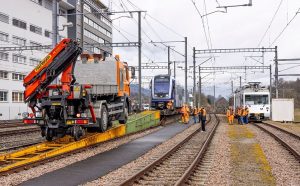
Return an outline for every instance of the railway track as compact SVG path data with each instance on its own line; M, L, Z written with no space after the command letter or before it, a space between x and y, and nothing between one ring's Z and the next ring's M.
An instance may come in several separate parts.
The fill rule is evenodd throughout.
M271 136L283 146L292 154L293 154L296 159L300 162L300 137L297 135L281 128L276 126L264 123L262 124L253 124L260 129Z
M38 127L35 128L31 127L32 128L23 128L19 129L11 130L0 131L0 137L14 135L16 135L28 133L40 132L40 128Z
M211 118L207 126L207 132L203 133L199 129L194 132L179 143L150 164L132 176L128 179L121 183L121 185L172 185L181 184L185 177L189 176L189 172L194 168L189 165L196 165L202 158L209 145L219 123L219 118L215 115Z

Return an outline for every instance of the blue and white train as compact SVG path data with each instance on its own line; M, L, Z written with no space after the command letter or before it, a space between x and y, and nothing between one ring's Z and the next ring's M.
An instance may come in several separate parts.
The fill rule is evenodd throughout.
M163 110L167 109L167 103L171 101L173 106L171 107L174 109L182 106L182 92L184 92L179 89L179 86L176 87L175 79L173 78L169 75L158 75L154 76L150 83L151 95L151 108L157 109L159 110Z

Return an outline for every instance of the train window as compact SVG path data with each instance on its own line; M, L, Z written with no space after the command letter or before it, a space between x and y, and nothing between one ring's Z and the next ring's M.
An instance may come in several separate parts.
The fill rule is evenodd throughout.
M154 94L167 94L169 93L170 83L170 78L168 77L156 77L154 80Z
M245 95L245 104L248 105L262 105L269 104L269 102L268 95Z

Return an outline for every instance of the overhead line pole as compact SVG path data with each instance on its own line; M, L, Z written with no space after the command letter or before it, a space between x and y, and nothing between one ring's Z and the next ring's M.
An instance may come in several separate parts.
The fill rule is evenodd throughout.
M83 43L84 38L83 40L84 34L84 0L80 0L80 11L82 14L80 16L80 25L81 23L80 32L80 48L81 46L83 50L83 45L84 41Z
M270 95L270 105L272 105L272 65L270 65L270 72L269 70L270 74L270 89L269 87ZM272 120L272 106L270 109L270 117Z
M196 67L195 52L195 47L193 47L193 103L195 107L196 101Z
M139 77L138 81L139 85L139 93L138 98L139 108L140 112L142 109L142 100L141 96L142 92L141 93L142 85L142 75L141 68L142 64L141 57L142 54L141 53L142 44L141 39L141 11L139 11L138 14L138 44L139 42L138 51L138 61L139 73Z
M187 37L184 37L185 47L185 102L188 103L188 96L187 81Z
M168 48L168 75L171 75L171 71L170 66L171 65L170 62L171 64L170 59L170 46L166 47Z
M275 60L274 58L275 64L275 90L276 98L278 98L278 83L279 85L278 76L278 55L277 46L275 46Z
M54 48L56 46L57 42L57 38L58 28L57 30L58 24L58 19L57 15L58 17L57 6L57 0L52 0L52 47Z
M202 82L201 73L201 69L199 65L198 69L199 67L199 73L198 71L199 75L199 97L200 95L199 100L199 107L200 107L202 103L201 101L202 97L201 99L202 89Z

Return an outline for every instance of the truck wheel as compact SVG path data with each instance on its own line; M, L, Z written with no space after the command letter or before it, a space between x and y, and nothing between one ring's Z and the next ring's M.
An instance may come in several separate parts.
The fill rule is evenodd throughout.
M101 118L99 119L97 119L99 124L99 131L102 132L106 131L108 127L108 113L106 108L107 107L103 105L101 111Z
M48 126L45 130L45 136L47 141L51 142L53 139L53 129L49 129Z
M128 107L126 102L125 105L123 115L121 120L119 120L119 123L122 124L126 124L128 119Z

